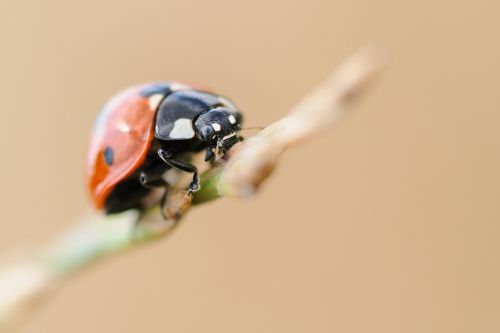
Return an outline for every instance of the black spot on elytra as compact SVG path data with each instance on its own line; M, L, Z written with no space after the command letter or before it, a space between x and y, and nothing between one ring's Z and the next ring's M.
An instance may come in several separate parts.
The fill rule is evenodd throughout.
M104 151L103 150L104 159L106 163L108 166L112 166L114 161L114 152L112 148L110 147L106 147Z

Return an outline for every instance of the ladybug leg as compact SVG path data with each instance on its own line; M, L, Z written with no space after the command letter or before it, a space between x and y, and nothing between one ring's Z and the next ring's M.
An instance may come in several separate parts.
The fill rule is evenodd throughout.
M163 195L162 196L160 203L160 211L162 215L162 217L166 220L168 219L165 212L166 204L167 203L168 189L165 189L165 191Z
M212 148L208 147L207 146L204 160L206 162L212 162L215 156L214 152L213 152Z
M147 168L140 173L139 178L141 185L147 188L154 189L161 188L165 188L160 202L160 210L162 215L165 220L167 220L167 217L165 213L165 207L169 188L169 184L162 178L164 174L170 167L164 163L158 163L154 165Z
M200 181L198 175L198 169L193 165L187 162L182 161L174 158L171 153L160 148L158 151L159 156L164 162L170 166L181 170L187 172L193 173L193 178L188 190L190 194L199 190L200 186Z
M168 183L162 178L164 174L169 167L162 163L153 166L142 171L139 176L139 180L142 186L148 188L152 188L167 187Z

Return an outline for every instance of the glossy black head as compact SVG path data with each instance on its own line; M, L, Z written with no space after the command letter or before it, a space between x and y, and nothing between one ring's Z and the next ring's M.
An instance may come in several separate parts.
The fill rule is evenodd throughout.
M197 136L207 144L207 154L205 158L207 161L213 157L213 149L217 149L219 152L223 153L232 147L236 143L241 140L237 133L241 130L242 116L240 112L235 111L231 108L223 106L219 106L199 116L195 123L195 129Z

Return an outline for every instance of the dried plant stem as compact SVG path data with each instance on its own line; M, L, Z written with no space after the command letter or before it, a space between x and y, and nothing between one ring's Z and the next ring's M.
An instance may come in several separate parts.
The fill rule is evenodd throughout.
M56 287L58 282L66 276L86 266L97 259L154 239L167 234L192 205L212 200L222 196L247 196L256 192L262 182L271 175L280 156L286 149L306 141L332 128L349 107L354 98L381 67L383 59L377 51L369 48L361 51L352 56L329 77L300 101L292 110L290 114L266 128L253 137L231 150L228 161L209 170L202 176L202 186L192 199L183 190L176 190L169 198L167 213L172 222L165 222L161 218L157 207L142 215L135 211L130 211L112 216L94 215L89 216L54 238L47 247L35 253L33 257L24 262L5 267L0 273L0 327L25 313L45 295Z

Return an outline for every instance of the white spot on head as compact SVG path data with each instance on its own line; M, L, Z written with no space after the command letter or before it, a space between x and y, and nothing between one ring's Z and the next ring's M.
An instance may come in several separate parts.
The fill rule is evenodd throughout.
M219 132L221 129L221 125L217 123L212 123L211 125L216 132Z
M235 119L234 115L230 115L229 114L228 119L231 124L235 124L236 122L236 117Z
M152 111L156 111L156 110L158 107L164 96L163 94L153 94L155 95L152 95L148 98L148 102L149 106Z
M183 119L179 119L174 123L174 127L172 130L169 135L170 138L175 139L189 139L194 137L195 133L192 127L192 123L190 119L181 118Z

